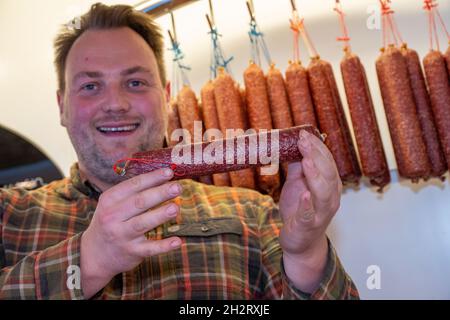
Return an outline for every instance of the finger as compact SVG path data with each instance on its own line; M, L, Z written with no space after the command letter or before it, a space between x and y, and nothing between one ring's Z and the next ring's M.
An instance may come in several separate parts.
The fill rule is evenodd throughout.
M298 194L308 189L307 186L306 179L303 173L303 170L301 162L293 162L288 164L288 175L285 182L283 186L282 194L281 197L289 199L294 199L298 197Z
M312 134L305 130L300 131L305 134L304 135L312 145L314 145L321 154L325 157L331 161L334 161L334 158L332 154L328 148L323 141L313 134Z
M149 257L169 252L180 247L182 242L179 237L171 237L166 239L158 240L147 240L140 243L136 245L136 254L142 258Z
M324 177L328 179L332 180L337 178L338 174L335 162L328 150L329 156L323 153L326 152L320 149L328 149L318 138L310 134L305 131L302 131L300 137L298 145L299 149L303 156L303 158L310 158L314 162L316 166Z
M170 182L154 187L153 187L135 194L123 201L121 205L116 209L117 212L121 212L121 217L122 221L127 220L152 208L155 207L164 202L174 198L180 195L182 191L181 185L177 182Z
M120 201L126 199L131 196L144 190L150 188L160 185L170 180L173 176L173 171L169 168L163 168L165 169L160 169L147 173L136 176L120 183L114 186L107 191L108 197L116 201Z
M140 237L145 233L150 230L154 229L159 226L172 219L175 219L179 211L179 207L174 203L169 203L149 211L137 216L133 217L126 221L125 226L125 234L131 238L135 238Z
M329 212L328 207L330 204L334 193L337 193L337 189L338 187L335 180L331 181L324 178L324 177L320 172L313 161L309 158L305 158L302 162L304 170L304 173L308 187L311 192L313 201L313 205L317 212Z
M294 162L288 163L288 168L287 173L286 180L295 180L304 178L303 173L303 169L300 161L298 161Z

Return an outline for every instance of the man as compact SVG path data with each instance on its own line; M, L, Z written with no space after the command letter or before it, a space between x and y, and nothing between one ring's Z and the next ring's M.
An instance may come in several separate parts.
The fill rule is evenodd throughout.
M79 161L72 167L70 178L54 182L37 190L5 189L0 192L0 268L0 297L19 299L226 299L278 298L319 299L325 298L346 299L359 297L356 288L343 269L324 231L339 208L341 184L332 156L319 139L307 133L302 134L298 147L304 156L303 162L289 164L289 174L283 188L278 209L270 197L245 189L208 186L189 180L171 182L173 171L165 169L141 175L125 181L111 169L114 162L136 152L162 147L167 119L162 37L157 27L145 14L137 12L128 6L107 6L97 3L82 17L79 29L65 29L57 36L55 43L58 90L57 95L62 125L66 127Z

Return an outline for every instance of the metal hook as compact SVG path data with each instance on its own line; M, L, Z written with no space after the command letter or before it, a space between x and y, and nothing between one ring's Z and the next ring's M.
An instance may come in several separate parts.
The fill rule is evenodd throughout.
M295 3L295 0L290 0L292 8L293 11L297 11Z
M251 20L251 21L255 21L255 18L252 4L248 1L246 1L246 3L249 13Z
M212 4L212 0L207 0L209 1L209 5L210 13L211 18L209 22L210 25L215 26L215 21L214 12ZM208 19L209 21L209 18ZM212 27L211 28L212 30Z
M206 14L206 18L211 31L213 31L214 27L214 25L210 18L208 14Z
M175 21L173 13L173 11L170 11L171 20L172 24L172 28L173 36L172 38L171 36L172 42L177 42L177 35L176 30ZM170 35L170 32L169 33Z

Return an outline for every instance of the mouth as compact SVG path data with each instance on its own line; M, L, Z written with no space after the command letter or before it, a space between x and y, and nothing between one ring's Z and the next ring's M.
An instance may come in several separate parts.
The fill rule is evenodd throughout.
M140 125L139 123L134 123L132 124L111 124L103 125L96 127L97 131L106 136L126 136L131 134L135 132Z

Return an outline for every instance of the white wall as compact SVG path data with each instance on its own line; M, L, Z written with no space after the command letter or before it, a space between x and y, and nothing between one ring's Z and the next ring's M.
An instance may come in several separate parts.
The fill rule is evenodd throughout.
M381 31L366 28L369 6L377 6L378 0L341 0L346 12L353 49L361 58L367 69L381 131L394 181L382 196L364 183L359 190L347 189L343 196L341 209L330 227L329 233L347 270L355 281L363 299L420 299L450 298L450 188L448 182L432 181L416 185L397 179L396 166L375 74L374 62L381 46ZM84 11L93 1L64 0L60 1L2 0L0 4L0 124L22 134L37 145L67 174L70 165L76 158L65 132L59 125L57 106L55 98L56 80L52 63L52 41L58 25L74 15ZM189 79L197 93L209 76L210 44L204 14L208 11L207 0L202 0L175 12L178 38L186 55L186 61L192 68ZM227 54L233 55L232 70L237 79L242 83L242 73L250 57L248 35L248 15L244 0L214 0L216 21L223 38L222 44ZM257 18L276 65L284 71L292 54L292 36L288 26L290 11L290 1L254 0ZM321 56L334 64L336 72L343 52L335 39L340 34L336 16L332 9L335 0L297 0L297 6L306 19L306 24ZM417 50L422 57L428 50L428 34L425 14L421 8L422 1L396 0L393 6L399 28L409 46ZM367 268L372 264L381 268L381 290L367 290ZM440 10L446 24L450 27L450 0L440 0ZM166 30L170 26L169 19L166 15L158 20ZM171 53L167 51L168 75L171 75ZM108 3L126 2L132 5L135 1L104 1ZM303 48L302 59L306 65L308 60ZM341 91L343 89L340 75L336 73ZM441 37L441 45L445 47L445 38Z

